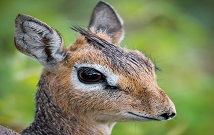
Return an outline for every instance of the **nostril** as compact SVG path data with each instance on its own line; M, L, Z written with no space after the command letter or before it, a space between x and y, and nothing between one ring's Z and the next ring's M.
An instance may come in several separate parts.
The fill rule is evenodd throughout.
M159 115L165 119L168 119L169 118L168 113L162 113L164 114Z
M164 113L160 115L162 117L167 120L174 117L176 114L177 113L172 113L174 112L170 113Z
M172 113L170 117L172 118L175 117L176 113Z

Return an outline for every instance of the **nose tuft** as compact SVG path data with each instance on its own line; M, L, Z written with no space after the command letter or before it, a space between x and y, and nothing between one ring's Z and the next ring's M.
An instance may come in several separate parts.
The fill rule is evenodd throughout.
M176 113L172 112L167 112L169 113L164 113L159 116L163 117L166 121L167 120L171 119L175 117Z

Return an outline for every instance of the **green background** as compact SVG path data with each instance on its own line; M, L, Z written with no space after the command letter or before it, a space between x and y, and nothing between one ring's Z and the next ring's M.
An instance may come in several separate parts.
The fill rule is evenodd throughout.
M121 45L130 49L137 49L147 54L153 58L162 71L157 73L159 85L164 89L176 105L177 115L174 120L163 122L150 122L146 123L140 122L136 122L118 123L113 130L112 135L209 135L214 134L214 76L214 36L214 1L210 0L120 0L105 0L109 3L116 9L123 19L126 31L126 36ZM42 67L38 62L18 52L14 46L13 40L14 24L15 17L20 13L28 14L37 18L45 22L60 32L64 38L65 43L68 47L70 43L74 42L77 34L68 27L71 25L78 25L87 27L92 10L98 1L96 0L45 0L47 1L39 0L1 0L0 3L0 124L19 131L29 125L33 119L36 87Z

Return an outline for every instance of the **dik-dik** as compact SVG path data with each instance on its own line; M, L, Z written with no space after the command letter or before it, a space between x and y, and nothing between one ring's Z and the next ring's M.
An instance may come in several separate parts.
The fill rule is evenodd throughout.
M91 18L88 29L85 30L79 27L70 27L74 30L79 33L77 40L67 49L64 44L62 38L58 32L46 24L30 16L21 14L16 17L15 24L15 45L19 51L39 61L44 66L38 85L38 90L36 96L36 108L34 121L29 127L22 131L22 135L110 135L113 128L116 122L141 121L159 121L172 119L177 114L173 103L163 90L158 86L155 72L156 68L154 63L144 54L138 51L132 51L121 47L120 43L124 35L123 21L113 8L105 2L99 2L94 9Z

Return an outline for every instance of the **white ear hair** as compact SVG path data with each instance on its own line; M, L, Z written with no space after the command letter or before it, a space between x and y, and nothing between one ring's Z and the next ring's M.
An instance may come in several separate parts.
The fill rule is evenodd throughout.
M46 24L32 17L25 15L21 14L17 16L15 23L15 35L14 39L17 49L23 53L36 59L44 66L49 68L53 66L58 62L63 61L66 56L66 49L64 45L63 46L63 41L61 37L58 32Z

